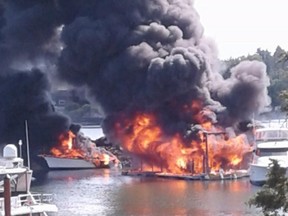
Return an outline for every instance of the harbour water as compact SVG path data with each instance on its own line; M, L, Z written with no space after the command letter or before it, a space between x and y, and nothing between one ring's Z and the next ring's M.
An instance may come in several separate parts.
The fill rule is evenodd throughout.
M145 177L139 177L123 176L119 170L109 169L90 169L88 170L66 170L50 171L44 174L38 175L32 185L32 191L46 193L50 193L54 194L54 203L58 206L59 212L55 215L64 216L83 216L87 215L104 216L171 216L177 215L213 216L249 216L260 215L258 211L254 208L250 208L246 203L260 188L250 184L249 179L245 178L236 180L214 181L193 181ZM93 134L93 139L101 136L102 130L93 128L85 128L83 131L85 135Z
M250 208L246 203L260 187L252 186L247 178L235 180L215 181L191 181L171 179L123 176L119 171L107 169L89 169L91 170L50 171L44 175L37 177L32 186L32 191L46 193L50 193L54 194L54 203L58 205L59 211L57 215L62 216L80 216L85 215L106 216L172 216L177 215L214 216L240 216L245 215L250 216L257 215L257 211L253 208Z

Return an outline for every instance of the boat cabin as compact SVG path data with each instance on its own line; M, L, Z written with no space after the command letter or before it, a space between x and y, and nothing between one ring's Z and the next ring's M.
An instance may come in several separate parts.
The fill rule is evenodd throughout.
M256 130L255 137L256 144L255 149L255 155L259 157L266 156L288 156L287 151L288 153L288 128L262 128Z
M287 140L288 140L288 128L260 128L262 129L257 129L255 133L255 138L256 142L270 141Z

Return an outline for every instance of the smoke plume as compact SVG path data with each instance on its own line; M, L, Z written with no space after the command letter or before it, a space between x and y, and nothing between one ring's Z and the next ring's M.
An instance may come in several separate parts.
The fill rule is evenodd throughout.
M49 73L46 68L53 68L58 58L60 49L59 32L60 23L59 14L56 9L53 1L48 1L17 0L13 1L1 1L0 14L0 96L0 102L1 106L0 113L0 144L12 143L17 144L20 139L26 144L25 121L27 122L32 155L38 154L40 150L43 151L48 151L51 146L55 145L58 137L63 131L68 130L71 124L70 119L67 117L55 112L50 95L52 74L56 71Z
M0 40L0 82L1 106L0 115L1 119L0 131L2 142L15 138L12 132L18 131L24 120L28 119L31 124L31 132L35 142L52 143L57 134L69 128L70 120L66 117L53 112L49 95L49 81L58 78L74 86L87 88L91 103L97 103L105 118L103 125L104 131L108 136L114 134L111 125L122 116L128 116L139 112L152 112L156 114L157 120L168 134L183 131L189 125L196 125L199 121L190 115L201 112L204 116L225 127L235 126L242 121L248 120L270 103L267 94L268 79L265 65L260 62L242 62L231 70L231 77L225 80L219 72L216 44L203 36L204 29L200 22L200 17L193 5L193 0L107 0L103 1L91 0L82 1L74 0L26 0L2 1L0 12L0 25L1 29ZM201 106L187 113L183 112L183 107L190 105L194 101L201 101ZM34 69L44 64L49 68L57 68L57 77L55 71Z
M137 1L126 0L120 2L111 0L103 2L95 0L88 8L84 3L80 8L78 13L81 14L64 26L61 39L64 45L59 61L59 73L62 78L77 86L86 85L92 98L100 107L107 121L115 115L122 113L132 113L136 110L158 112L159 120L169 127L183 125L189 123L196 124L197 121L179 113L180 107L194 100L201 100L204 107L208 108L216 114L219 125L230 126L251 118L253 113L258 114L269 102L267 95L267 88L269 81L266 75L266 68L264 64L259 62L243 62L230 71L232 75L229 79L224 80L219 71L216 46L212 41L203 37L203 28L200 22L199 16L193 6L193 1L188 0L182 1L171 0ZM72 2L69 6L76 12ZM111 130L107 124L107 131ZM75 7L80 6L74 3ZM175 128L174 133L179 129Z

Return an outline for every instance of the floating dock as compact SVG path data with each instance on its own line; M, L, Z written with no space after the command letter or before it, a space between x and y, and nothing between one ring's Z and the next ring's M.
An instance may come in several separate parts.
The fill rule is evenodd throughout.
M171 179L190 180L201 180L205 181L222 180L234 180L249 177L249 174L247 170L234 170L230 172L220 173L214 173L204 174L206 173L200 174L181 174L165 173L157 171L145 171L125 170L127 171L122 171L122 175L140 177L154 177Z

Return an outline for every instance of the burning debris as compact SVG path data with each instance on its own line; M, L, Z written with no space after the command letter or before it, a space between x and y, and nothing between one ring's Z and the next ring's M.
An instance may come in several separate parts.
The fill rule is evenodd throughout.
M16 141L25 136L19 131L24 131L21 125L27 119L30 126L31 142L35 154L41 149L50 150L62 134L68 133L72 124L68 118L54 112L49 95L50 88L48 80L60 84L58 78L76 87L85 87L91 103L96 103L104 116L103 129L108 141L120 145L127 152L149 166L151 165L172 173L184 173L191 172L197 174L207 170L212 171L242 168L243 160L250 151L250 145L245 136L238 126L243 121L248 121L270 103L267 93L269 82L264 64L257 61L245 61L231 69L231 76L226 79L222 78L216 47L213 41L204 37L199 15L195 9L192 0L116 0L94 1L63 0L47 1L30 0L26 1L3 1L0 8L1 22L0 49L1 57L0 93L8 97L1 97L1 120L0 131L2 142ZM68 144L56 150L58 155L71 153ZM84 156L80 147L73 154Z

